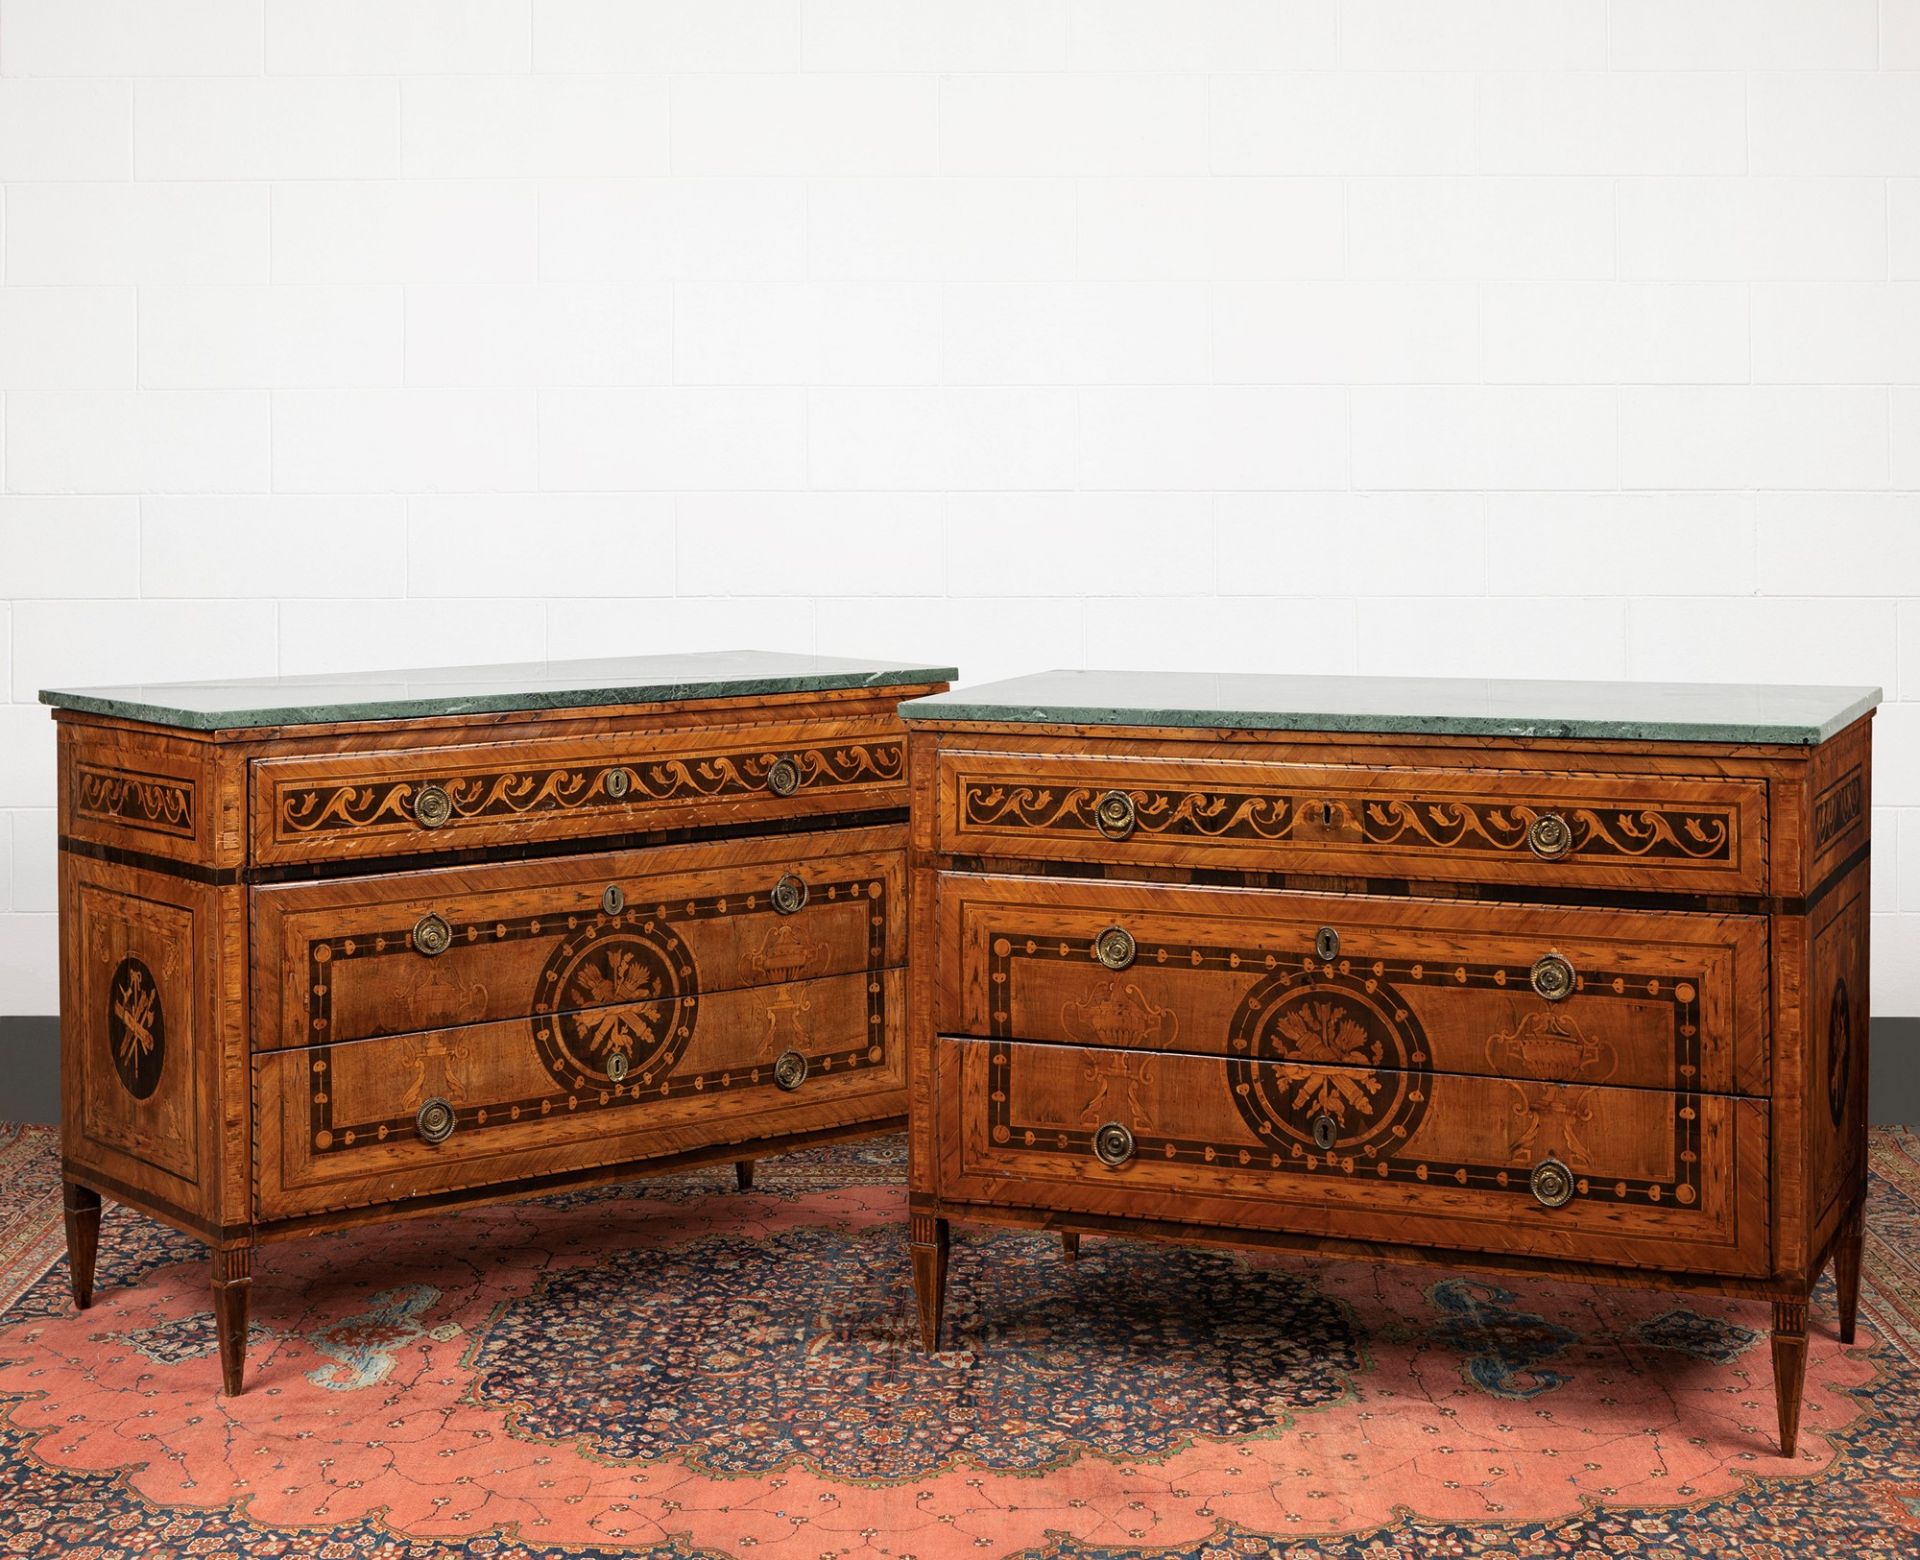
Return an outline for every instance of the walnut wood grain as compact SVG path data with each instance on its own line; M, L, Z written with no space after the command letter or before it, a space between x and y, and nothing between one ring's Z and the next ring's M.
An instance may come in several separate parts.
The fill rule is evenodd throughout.
M1746 1273L1766 1271L1770 1255L1763 1168L1768 1159L1766 1103L1723 1096L1568 1086L1441 1074L1413 1077L1364 1069L1233 1063L1214 1058L970 1040L941 1041L941 1181L947 1195L967 1201L1015 1200L1098 1213L1128 1209L1158 1217L1384 1239L1416 1234L1426 1244L1553 1255L1567 1260ZM1563 1208L1543 1208L1529 1189L1529 1173L1550 1158L1571 1170L1577 1193ZM1136 1150L1114 1169L1095 1156L1095 1134L1108 1121L1128 1128ZM1338 1122L1332 1150L1317 1150L1306 1128L1322 1112Z
M1225 1055L1306 1054L1327 1043L1313 1017L1333 1010L1352 1020L1353 1059L1447 1072L1757 1095L1768 1093L1767 924L1764 918L1479 905L950 872L939 877L935 1020L942 1032ZM1530 968L1549 953L1570 961L1577 990L1566 1000L1546 1001L1529 985ZM1116 925L1135 939L1135 956L1123 970L1106 969L1095 955L1095 939ZM1317 946L1326 930L1338 944L1330 959ZM1387 1056L1404 1039L1399 1064Z
M269 1220L481 1184L493 1180L636 1160L710 1143L747 1143L772 1130L801 1131L843 1123L858 1114L897 1115L904 1108L903 973L893 970L701 996L692 1002L636 1003L618 1014L635 1059L623 1083L581 1068L555 1076L539 1022L522 1019L261 1054L256 1061L258 1217ZM445 1100L455 1122L450 1136L437 1144L423 1139L415 1118L429 1100ZM790 1093L775 1082L773 1063L788 1049L807 1057L807 1077Z
M318 1044L604 1005L615 996L577 956L594 943L637 931L685 961L679 975L690 988L708 993L905 963L905 864L895 830L839 831L315 882L263 888L252 894L254 1033L259 1048ZM452 944L439 954L422 954L413 938L414 928L427 915L446 921ZM783 877L802 884L807 898L798 911L782 912L771 892Z

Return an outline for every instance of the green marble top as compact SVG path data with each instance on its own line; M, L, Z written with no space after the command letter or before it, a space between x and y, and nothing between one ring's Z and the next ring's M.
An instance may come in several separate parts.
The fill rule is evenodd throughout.
M956 670L913 663L752 651L718 651L701 653L107 687L40 691L40 702L59 707L188 729L205 730L587 707L864 688L882 689L952 680Z
M1018 723L1686 741L1813 745L1824 741L1879 704L1882 690L1869 687L1454 679L1082 670L1055 670L906 701L900 711L909 721Z

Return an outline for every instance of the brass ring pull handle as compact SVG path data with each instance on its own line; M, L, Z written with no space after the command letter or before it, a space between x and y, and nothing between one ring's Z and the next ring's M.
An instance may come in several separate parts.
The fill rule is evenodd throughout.
M1130 794L1117 790L1110 790L1101 795L1095 804L1094 815L1096 826L1102 834L1111 839L1123 839L1132 833L1137 821L1136 805Z
M1097 961L1106 968L1116 971L1124 970L1134 962L1137 950L1134 937L1122 927L1110 926L1101 931L1094 941L1093 952Z
M412 943L417 952L427 957L435 957L447 951L453 940L452 928L446 920L436 913L430 913L418 919L411 935Z
M1535 855L1546 860L1557 860L1569 854L1573 845L1573 831L1563 816L1557 813L1543 813L1535 818L1527 831L1527 843Z
M806 1057L797 1051L790 1049L781 1053L774 1063L773 1073L774 1081L779 1088L790 1092L799 1088L808 1076L809 1065Z
M436 829L445 825L452 816L452 804L448 792L439 784L427 783L419 786L414 790L411 801L412 811L416 821L423 828Z
M605 1071L610 1081L617 1085L623 1082L628 1075L630 1064L626 1054L616 1052L608 1057Z
M1311 1135L1315 1145L1323 1151L1330 1151L1337 1141L1339 1124L1330 1114L1322 1114L1314 1117L1311 1126Z
M771 891L770 898L773 909L782 916L796 913L807 904L809 895L807 886L803 879L791 873L784 873L777 881Z
M801 782L800 766L794 756L784 755L775 759L768 769L766 779L766 788L777 796L786 797L791 796L799 789Z
M1340 935L1333 926L1323 926L1318 931L1315 941L1315 953L1324 962L1330 962L1337 958L1340 951Z
M1561 1002L1574 993L1576 982L1576 974L1570 962L1559 954L1549 953L1538 959L1530 970L1530 982L1535 992L1543 999L1550 1002Z
M620 800L627 796L631 788L633 779L632 772L623 766L613 766L606 771L603 782L604 793L611 799Z
M1133 1157L1136 1148L1134 1136L1126 1126L1116 1121L1110 1121L1099 1127L1094 1134L1092 1144L1095 1157L1108 1168L1118 1168Z
M1575 1184L1573 1174L1565 1164L1553 1157L1539 1163L1531 1173L1529 1185L1533 1195L1543 1207L1558 1208L1569 1202L1574 1194Z
M449 1102L442 1098L434 1097L426 1100L420 1107L416 1115L416 1130L422 1140L431 1145L440 1144L450 1137L456 1126L455 1112Z
M604 914L611 916L619 915L626 905L624 890L617 884L610 884L604 891L601 900L601 908Z

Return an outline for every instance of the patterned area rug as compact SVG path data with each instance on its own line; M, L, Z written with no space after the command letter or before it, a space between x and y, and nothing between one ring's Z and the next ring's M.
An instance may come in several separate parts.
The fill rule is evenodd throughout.
M110 1204L93 1310L73 1313L58 1239L52 1133L0 1127L0 1555L265 1556L400 1560L457 1552L503 1560L993 1556L1059 1560L1234 1560L1245 1555L1407 1560L1441 1557L1920 1557L1920 1138L1876 1132L1861 1343L1848 1351L1833 1340L1830 1285L1817 1297L1800 1457L1777 1459L1765 1306L1355 1264L1318 1264L1089 1238L1076 1264L1043 1235L957 1229L949 1301L952 1348L929 1358L913 1341L899 1142L884 1141L762 1163L758 1191L736 1194L727 1170L276 1245L258 1261L247 1393L220 1399L205 1263L193 1241Z

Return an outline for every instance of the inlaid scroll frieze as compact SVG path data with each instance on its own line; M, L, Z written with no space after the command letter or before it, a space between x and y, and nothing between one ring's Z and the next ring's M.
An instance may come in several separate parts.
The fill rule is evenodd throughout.
M904 749L897 739L791 751L717 755L641 763L575 765L434 778L451 803L450 826L608 808L619 810L639 804L732 798L768 792L768 770L786 758L798 766L800 789L891 783L903 775ZM418 776L376 782L354 781L328 786L287 785L279 795L278 819L283 835L308 835L336 830L412 826L414 795L423 782ZM612 790L607 783L613 774L623 778Z
M129 828L189 838L195 835L193 782L182 778L108 769L82 763L77 765L73 807L76 814Z
M1864 804L1864 781L1861 771L1856 767L1824 790L1815 798L1814 821L1815 848L1820 849L1846 832L1862 815Z
M1588 859L1635 859L1735 865L1738 859L1737 813L1728 808L1621 807L1597 801L1518 803L1413 795L1401 797L1313 796L1255 789L1188 791L1133 787L1124 790L1133 803L1131 835L1176 840L1289 841L1306 845L1408 847L1477 854L1528 854L1530 829L1543 815L1563 818L1573 834L1568 854ZM1110 792L1091 786L1048 786L963 777L958 794L961 827L1100 837L1099 802Z
M1455 800L1380 798L1363 803L1364 834L1368 843L1511 852L1527 849L1529 828L1544 811L1564 817L1574 836L1570 853L1590 857L1641 857L1687 861L1733 860L1734 814L1696 809L1617 809L1574 803L1537 808Z

